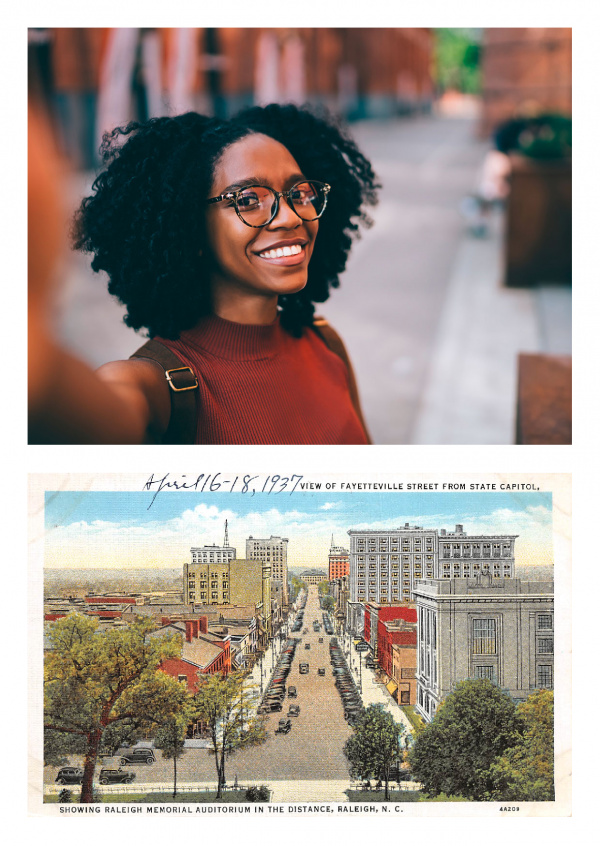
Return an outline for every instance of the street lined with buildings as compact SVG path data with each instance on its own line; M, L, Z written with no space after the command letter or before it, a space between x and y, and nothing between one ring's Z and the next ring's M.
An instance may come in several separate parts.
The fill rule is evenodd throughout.
M348 530L349 550L332 540L326 567L310 569L289 577L287 564L288 538L247 539L244 559L238 559L225 523L223 544L192 547L182 571L182 592L45 597L46 627L74 611L97 620L101 631L128 626L139 616L153 622L146 641L172 634L181 637L181 654L161 660L159 669L183 684L192 696L200 690L202 677L246 671L242 695L248 719L264 710L265 742L236 750L227 760L227 784L324 782L350 785L349 766L343 747L352 734L353 716L336 688L331 649L339 645L363 708L378 704L403 727L404 749L412 745L414 713L430 723L444 698L464 679L486 679L506 690L515 702L523 702L534 689L553 689L554 628L553 583L516 578L515 542L519 535L469 533L461 523L454 530L405 524L392 529ZM184 753L176 766L181 785L215 783L215 759L207 724L196 718L187 725ZM155 764L136 766L134 787L141 790L170 783L174 765L157 754ZM281 676L281 660L293 644L293 656L279 700L268 694L272 680ZM45 784L54 784L57 767L45 767ZM298 792L297 798L315 798L308 789ZM152 736L141 743L152 747Z

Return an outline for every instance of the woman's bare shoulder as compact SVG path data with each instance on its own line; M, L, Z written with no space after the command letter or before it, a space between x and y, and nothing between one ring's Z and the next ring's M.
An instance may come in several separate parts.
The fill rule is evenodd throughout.
M98 368L97 373L100 378L109 383L113 389L118 391L124 399L136 405L147 420L149 438L159 440L166 430L170 419L171 407L170 392L163 368L151 359L137 358L132 359L111 361Z

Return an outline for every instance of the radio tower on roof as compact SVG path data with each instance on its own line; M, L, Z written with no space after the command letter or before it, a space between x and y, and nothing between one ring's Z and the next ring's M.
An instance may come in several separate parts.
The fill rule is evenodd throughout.
M229 547L228 532L228 522L226 518L225 523L225 528L224 541L223 546L225 547Z

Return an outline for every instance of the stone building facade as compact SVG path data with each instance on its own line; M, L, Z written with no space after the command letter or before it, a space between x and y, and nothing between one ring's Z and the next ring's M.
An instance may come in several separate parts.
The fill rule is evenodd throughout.
M288 605L288 582L287 559L288 539L277 536L272 536L268 539L260 539L250 536L246 542L246 558L255 561L260 561L271 566L271 577L273 581L278 581L282 583L283 598L284 604Z
M421 581L415 588L418 648L417 661L417 709L426 721L430 721L442 700L450 693L457 682L471 678L486 678L497 684L517 701L522 701L537 688L554 689L554 615L553 582L522 581L518 579L496 579L488 573L474 578L431 579Z

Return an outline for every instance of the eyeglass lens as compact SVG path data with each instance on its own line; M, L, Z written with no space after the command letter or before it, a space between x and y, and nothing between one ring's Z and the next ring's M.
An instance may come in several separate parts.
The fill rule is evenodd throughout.
M245 221L254 226L265 225L272 217L276 202L276 195L272 189L262 186L250 186L239 193L237 199L237 207L238 211ZM308 182L303 182L293 186L288 195L292 206L296 213L304 220L314 220L322 213L325 203L325 192L319 184Z

